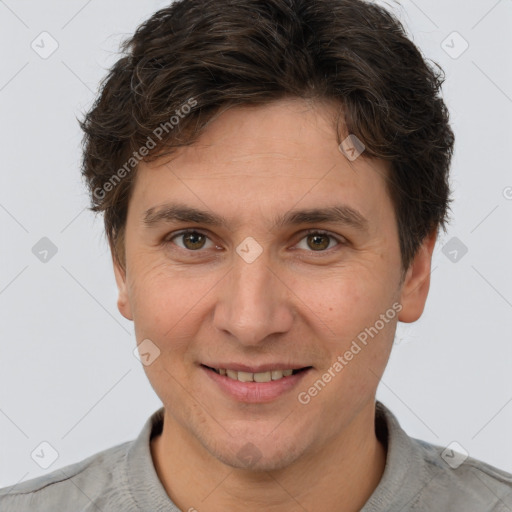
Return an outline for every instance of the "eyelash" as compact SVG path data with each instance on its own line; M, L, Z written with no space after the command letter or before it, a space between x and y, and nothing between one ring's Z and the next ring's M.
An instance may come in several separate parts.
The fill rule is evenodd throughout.
M301 241L309 235L314 234L326 236L337 241L337 245L336 246L320 251L315 251L311 250L307 252L320 256L327 253L330 254L330 251L339 245L346 245L348 241L342 237L334 235L326 231L315 229L310 229L305 232L299 242ZM207 233L197 229L188 228L175 233L171 233L163 242L166 246L170 244L177 245L173 243L174 239L191 233L203 235L211 241L211 240ZM190 254L197 253L199 254L205 251L201 249L194 251L177 246L177 248Z

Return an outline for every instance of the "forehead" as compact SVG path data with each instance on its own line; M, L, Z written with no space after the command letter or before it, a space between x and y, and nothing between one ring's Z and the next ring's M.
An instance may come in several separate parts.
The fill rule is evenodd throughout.
M132 199L140 212L177 199L203 209L210 207L219 210L237 209L248 210L257 206L268 211L288 210L299 203L302 208L313 208L342 202L370 217L372 209L381 208L384 202L391 208L385 183L388 171L387 162L360 157L350 161L338 148L335 123L337 111L334 105L296 100L285 100L262 106L242 106L226 110L209 122L199 138L193 145L179 148L172 156L149 163L140 163Z

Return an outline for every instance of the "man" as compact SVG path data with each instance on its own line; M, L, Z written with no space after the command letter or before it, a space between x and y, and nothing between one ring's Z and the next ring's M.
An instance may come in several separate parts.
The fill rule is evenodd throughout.
M431 258L439 229L445 226L449 202L448 175L454 140L440 92L443 76L427 65L396 19L383 8L358 0L184 0L162 10L146 21L123 47L126 52L109 73L96 103L81 124L85 134L83 169L95 211L103 211L119 291L118 308L133 323L144 369L164 407L153 414L138 438L0 493L1 510L238 511L398 511L402 510L501 511L512 509L512 475L479 461L449 453L458 464L448 464L441 448L409 437L375 394L391 350L397 321L414 322L421 316L428 295Z

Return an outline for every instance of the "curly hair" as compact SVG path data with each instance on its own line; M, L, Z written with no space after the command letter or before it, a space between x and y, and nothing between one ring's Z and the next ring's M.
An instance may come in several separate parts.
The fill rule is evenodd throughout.
M346 132L354 135L365 144L364 157L389 160L391 172L386 182L397 220L403 273L407 269L425 237L447 223L450 200L449 171L455 137L449 125L449 113L440 95L445 73L436 63L428 64L397 18L383 7L361 0L179 0L157 12L139 26L133 35L121 44L122 56L107 72L93 106L79 123L84 133L82 171L90 192L92 212L104 212L105 231L116 260L124 267L124 233L128 206L139 160L148 162L195 142L209 121L220 111L238 105L262 105L288 97L334 101L340 108L337 130L338 144Z

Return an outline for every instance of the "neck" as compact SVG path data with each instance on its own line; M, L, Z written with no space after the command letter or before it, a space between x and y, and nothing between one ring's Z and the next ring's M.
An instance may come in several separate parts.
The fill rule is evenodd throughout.
M319 448L282 469L273 471L253 471L234 468L221 462L210 454L189 432L184 430L166 410L162 434L151 441L151 451L156 471L168 495L182 511L195 511L244 510L244 512L277 511L301 512L318 509L318 503L322 504L321 509L326 512L340 511L340 503L345 512L357 512L362 508L379 483L385 468L386 451L375 435L375 407L372 401L337 437L323 441Z

